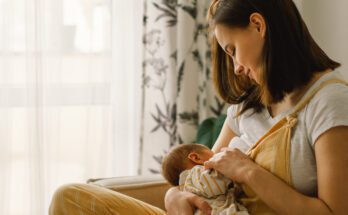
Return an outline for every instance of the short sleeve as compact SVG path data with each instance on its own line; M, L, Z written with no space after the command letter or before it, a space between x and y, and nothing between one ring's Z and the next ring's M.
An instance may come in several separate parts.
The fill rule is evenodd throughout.
M240 129L239 124L240 120L240 116L236 116L238 112L239 108L238 109L239 105L231 105L227 110L227 122L231 130L238 136L240 136Z
M313 97L311 101L308 105L305 118L306 122L307 134L310 142L313 147L315 143L319 136L328 130L334 127L341 126L348 126L348 87L342 84L333 84L326 87L321 90Z

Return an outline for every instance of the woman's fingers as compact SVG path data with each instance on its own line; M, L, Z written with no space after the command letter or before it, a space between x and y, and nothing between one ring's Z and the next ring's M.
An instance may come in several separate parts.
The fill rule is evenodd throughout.
M204 213L208 215L210 215L212 210L210 205L203 199L198 196L195 195L191 197L190 196L189 200L191 203L193 205L198 209Z
M210 169L214 168L214 161L205 161L204 164L205 169Z
M207 161L205 163L204 161L204 166L206 169L210 169L214 168L215 170L216 164L216 163L220 158L223 154L223 152L218 152L220 153L217 153Z

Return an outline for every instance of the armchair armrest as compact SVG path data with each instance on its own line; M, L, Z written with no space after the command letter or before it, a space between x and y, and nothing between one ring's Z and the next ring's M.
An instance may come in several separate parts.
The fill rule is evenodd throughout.
M165 181L161 175L154 176L139 176L121 177L94 179L90 179L86 182L89 184L92 184L110 189L132 197L140 200L165 210L164 203L164 196L167 191L171 186Z

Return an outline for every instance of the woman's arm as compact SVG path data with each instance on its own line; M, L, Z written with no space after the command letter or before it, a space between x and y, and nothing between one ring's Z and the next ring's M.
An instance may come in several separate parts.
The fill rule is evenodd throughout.
M272 174L251 161L248 157L238 150L225 149L212 160L204 164L208 168L214 168L230 178L234 181L247 184L263 201L279 214L345 214L348 210L348 204L346 203L348 196L348 127L336 127L326 132L319 137L315 145L315 153L317 161L318 179L318 197L314 198L303 195L292 188L277 177Z
M315 150L317 166L318 186L318 196L327 206L333 214L347 214L348 210L348 146L348 126L339 126L331 129L320 136L316 142Z
M265 170L258 170L250 174L249 178L246 183L259 195L262 200L280 214L347 214L348 208L347 200L348 198L348 127L342 127L332 128L319 137L315 145L315 153L317 161L318 191L318 197L314 198L308 197L299 193Z
M169 215L191 215L193 214L195 209L197 208L206 214L211 214L211 208L209 204L203 199L196 195L188 192L182 192L176 187L171 187L167 192L165 196L165 207L168 214Z
M216 153L220 152L221 149L228 146L229 143L231 139L235 136L236 136L229 126L227 122L227 117L224 123L220 133L212 149L213 152Z

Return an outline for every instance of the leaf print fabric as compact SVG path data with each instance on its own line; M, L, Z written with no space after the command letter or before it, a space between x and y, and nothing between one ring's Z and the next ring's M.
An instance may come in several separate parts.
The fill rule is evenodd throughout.
M211 62L207 28L206 14L210 1L183 0L146 0L145 4L143 46L143 61L142 88L143 92L142 105L141 139L140 174L160 174L160 166L163 155L176 144L191 143L195 141L198 123L209 117L217 117L226 111L227 105L218 98L214 91L210 71Z

